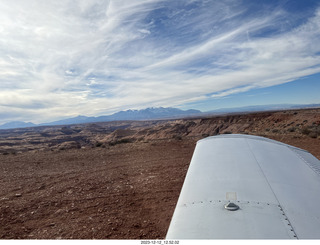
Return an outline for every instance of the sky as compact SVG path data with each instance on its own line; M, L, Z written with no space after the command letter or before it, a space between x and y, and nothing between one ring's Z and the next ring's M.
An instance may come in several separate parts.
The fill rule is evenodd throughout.
M80 115L93 116L108 115L121 110L140 109L151 107L173 107L206 111L223 108L268 104L301 104L320 103L320 2L316 0L156 0L27 0L1 0L0 6L0 123L19 121L41 123Z

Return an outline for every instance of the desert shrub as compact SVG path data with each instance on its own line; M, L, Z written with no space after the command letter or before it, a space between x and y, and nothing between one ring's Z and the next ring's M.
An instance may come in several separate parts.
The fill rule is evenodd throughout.
M119 144L127 143L131 143L134 142L134 139L130 138L124 138L120 140L119 139Z
M100 147L104 144L102 142L96 142L95 147Z
M176 140L182 140L182 136L178 135L174 135L172 138Z
M307 135L308 135L312 132L311 131L308 127L304 127L301 129L301 133Z
M317 132L313 131L309 133L309 136L312 138L317 138L318 136Z
M295 132L295 128L293 127L291 127L286 130L289 132Z
M317 138L320 134L320 127L304 127L301 129L301 133L305 135L307 135L312 138Z
M135 139L131 138L124 138L122 139L110 142L109 143L110 146L113 146L119 144L131 143L134 142Z
M224 134L232 134L232 131L226 131L224 132L222 133Z
M315 128L314 126L309 134L310 137L313 138L318 138L316 137L320 136L320 126L316 126Z
M13 155L16 155L17 153L15 150L11 149L10 150L2 152L2 155L11 155L9 154ZM0 154L1 156L1 152Z
M279 131L279 129L274 129L273 128L272 133L278 133Z

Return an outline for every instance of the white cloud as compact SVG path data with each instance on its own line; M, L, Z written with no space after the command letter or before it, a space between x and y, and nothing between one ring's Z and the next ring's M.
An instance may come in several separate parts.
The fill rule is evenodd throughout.
M320 38L320 11L315 9L314 16L306 18L304 24L296 25L293 29L278 27L288 18L288 13L279 8L247 14L247 6L243 6L237 1L221 1L213 2L199 1L177 2L158 0L135 1L131 0L103 1L94 0L64 1L18 0L14 1L1 1L0 6L0 115L8 115L8 118L1 118L0 122L24 117L35 122L47 121L61 117L83 114L91 116L105 114L130 107L139 108L150 106L175 106L212 97L221 97L259 87L266 87L291 81L297 78L320 72L320 47L317 42ZM11 112L16 111L19 116L13 117Z
M148 35L152 33L148 30L146 29L145 29L139 29L138 31L143 34L147 34Z

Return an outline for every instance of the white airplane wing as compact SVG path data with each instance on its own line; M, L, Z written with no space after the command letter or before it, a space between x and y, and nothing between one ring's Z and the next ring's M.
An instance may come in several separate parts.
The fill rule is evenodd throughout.
M308 152L301 149L262 137L243 135L221 135L198 140L167 234L166 239L316 239L320 239L320 161Z

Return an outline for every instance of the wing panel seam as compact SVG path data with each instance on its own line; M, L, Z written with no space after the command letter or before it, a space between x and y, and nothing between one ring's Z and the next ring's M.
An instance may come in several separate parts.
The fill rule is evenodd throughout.
M246 138L245 141L249 148L251 153L260 169L262 173L274 196L278 203L278 205L280 209L281 210L283 215L285 216L288 223L292 229L291 230L293 233L295 238L298 239L298 237L296 233L293 228L289 219L285 213L278 198L273 189L269 181L262 168L253 151L250 145L247 140Z

